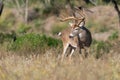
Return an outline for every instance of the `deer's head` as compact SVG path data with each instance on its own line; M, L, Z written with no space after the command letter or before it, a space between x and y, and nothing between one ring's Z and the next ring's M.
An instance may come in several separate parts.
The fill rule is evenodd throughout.
M73 12L73 16L70 16L66 18L63 17L63 18L59 20L61 21L74 20L74 23L69 23L71 28L71 32L69 36L71 38L77 35L81 32L82 28L83 26L84 28L85 22L85 15L83 7L78 7L74 9L78 10L75 12ZM81 15L79 16L75 15L77 14ZM76 12L77 12L77 13L76 14Z
M70 25L72 29L71 28L71 33L70 33L69 37L72 38L82 33L83 29L85 25L85 23L84 19L80 21L79 25L74 25L76 24Z

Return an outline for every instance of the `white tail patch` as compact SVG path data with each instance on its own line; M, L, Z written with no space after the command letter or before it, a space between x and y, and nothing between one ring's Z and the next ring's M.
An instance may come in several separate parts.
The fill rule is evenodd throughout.
M63 34L60 32L59 31L58 36L61 36Z

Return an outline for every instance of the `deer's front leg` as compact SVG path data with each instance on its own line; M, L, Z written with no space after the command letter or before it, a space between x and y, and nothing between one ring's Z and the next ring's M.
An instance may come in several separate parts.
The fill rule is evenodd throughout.
M65 54L69 45L68 43L64 43L63 45L63 49L62 58L61 60L63 61L64 57Z

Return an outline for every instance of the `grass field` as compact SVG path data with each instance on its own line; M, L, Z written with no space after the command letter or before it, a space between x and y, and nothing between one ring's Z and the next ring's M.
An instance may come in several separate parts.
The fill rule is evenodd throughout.
M59 38L55 36L57 35L55 34L67 27L67 21L66 23L62 23L57 20L55 16L49 17L45 20L40 19L36 20L35 20L27 25L22 24L18 21L14 20L10 12L7 13L2 15L0 22L0 31L4 32L3 33L3 34L9 32L9 30L15 30L18 36L17 35L17 39L14 43L11 39L8 38L9 35L7 36L0 34L0 80L120 80L120 38L119 33L120 35L120 28L116 26L118 26L118 19L116 14L113 8L110 4L105 6L97 6L90 9L94 11L94 13L93 14L87 13L87 18L86 24L87 28L91 31L93 37L93 41L91 46L90 48L90 52L88 58L84 59L82 59L81 55L77 52L73 55L71 60L68 59L68 57L64 57L66 58L61 62L62 44ZM41 34L46 34L42 36L41 35ZM7 11L7 8L4 10Z
M71 61L68 60L68 58L65 58L63 62L60 61L59 56L56 56L57 53L53 51L52 50L52 54L50 50L49 54L39 55L31 55L24 57L26 56L21 56L17 55L14 53L10 53L6 52L6 56L5 54L4 57L0 59L0 79L3 80L119 80L120 78L120 54L118 54L114 52L114 54L104 55L104 58L101 58L97 59L91 55L86 59L82 60L80 56L73 56Z

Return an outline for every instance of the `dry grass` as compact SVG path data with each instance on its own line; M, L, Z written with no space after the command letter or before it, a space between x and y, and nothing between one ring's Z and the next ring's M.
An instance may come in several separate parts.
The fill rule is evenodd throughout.
M111 55L110 54L103 58L96 59L91 55L86 59L85 60L81 60L81 57L75 56L73 56L71 61L68 60L68 58L64 59L64 61L62 62L60 62L59 55L53 51L49 51L45 53L47 54L37 55L30 55L26 57L24 56L20 56L15 53L5 52L0 54L7 54L3 57L1 57L0 62L0 79L3 80L119 80L120 78L120 54L115 53Z

